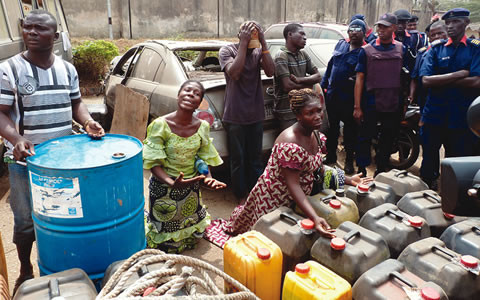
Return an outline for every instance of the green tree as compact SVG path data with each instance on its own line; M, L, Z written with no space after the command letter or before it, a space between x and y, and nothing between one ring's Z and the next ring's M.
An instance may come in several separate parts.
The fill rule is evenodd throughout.
M435 7L437 11L441 10L442 11L450 10L450 9L458 7L462 7L468 9L470 12L470 18L471 22L480 22L480 0L438 0L432 2L438 2L438 5Z

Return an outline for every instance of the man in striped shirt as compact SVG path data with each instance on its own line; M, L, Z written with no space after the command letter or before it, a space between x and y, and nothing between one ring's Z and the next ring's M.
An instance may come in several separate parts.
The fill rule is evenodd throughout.
M305 47L307 38L303 26L296 23L291 23L286 26L283 32L286 42L285 47L278 52L274 60L275 66L274 80L275 102L274 112L276 117L279 121L282 130L292 125L296 122L296 118L290 108L288 97L288 93L293 89L312 88L314 84L319 83L322 78L318 71L317 67L313 65L309 56L303 49Z
M23 39L28 50L15 56L0 64L0 134L6 141L7 151L4 160L9 163L9 175L11 189L10 198L10 203L14 216L14 230L13 241L16 245L20 264L20 275L15 284L14 293L22 282L33 277L33 272L30 257L33 242L35 238L31 213L31 209L27 170L25 166L15 163L35 154L34 146L50 139L68 135L72 133L72 118L83 125L89 135L98 138L104 135L103 127L91 118L86 106L81 100L78 76L74 66L53 54L54 41L58 38L57 23L53 15L43 10L33 10L24 20L22 27Z

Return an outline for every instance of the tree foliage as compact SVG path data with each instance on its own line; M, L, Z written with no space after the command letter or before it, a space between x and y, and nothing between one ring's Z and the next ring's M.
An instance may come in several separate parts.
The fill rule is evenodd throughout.
M468 9L470 12L470 18L471 22L480 22L480 0L439 0L435 1L428 1L431 2L437 2L436 9L437 11L441 10L442 11L446 11L452 9L452 8L461 7Z
M87 41L77 46L73 49L74 63L81 81L92 82L97 82L103 78L107 70L107 66L114 57L120 55L117 46L111 42L103 40L97 40L95 41Z

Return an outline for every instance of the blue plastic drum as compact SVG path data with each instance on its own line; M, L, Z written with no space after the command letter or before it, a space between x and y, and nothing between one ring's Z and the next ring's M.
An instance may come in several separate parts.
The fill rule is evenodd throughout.
M130 136L109 134L99 140L94 140L86 135L76 135L53 139L41 144L35 148L36 155L27 158L27 163L30 181L34 225L37 241L39 269L42 275L54 273L73 268L81 268L93 279L102 278L107 267L112 263L129 257L146 246L144 227L144 201L143 186L142 145L140 141Z

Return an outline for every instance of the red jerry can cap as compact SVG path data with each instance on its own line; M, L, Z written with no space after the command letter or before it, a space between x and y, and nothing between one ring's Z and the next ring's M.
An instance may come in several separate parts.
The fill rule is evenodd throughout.
M358 184L357 186L357 190L361 193L367 193L369 190L369 186L364 184Z
M312 220L308 219L305 219L301 220L300 224L302 228L307 229L309 230L314 228L314 222Z
M476 268L478 265L478 260L474 257L470 255L463 255L460 260L463 265L470 268Z
M332 239L330 244L333 249L336 250L344 250L346 246L346 243L344 239L336 237Z
M310 271L310 266L306 264L302 263L296 265L295 270L297 273L304 274L308 274Z
M423 225L423 221L420 217L416 216L411 216L413 217L409 217L408 220L411 225L417 227L421 227Z
M266 260L270 258L271 256L271 254L269 250L265 248L259 248L257 251L257 256L259 259Z
M444 217L449 220L453 219L455 216L455 215L443 212Z
M421 295L422 299L429 300L438 300L441 298L439 293L434 289L430 287L425 287L421 289Z
M335 209L339 209L341 206L341 202L338 200L331 200L329 203L330 206Z

